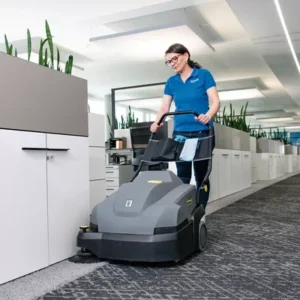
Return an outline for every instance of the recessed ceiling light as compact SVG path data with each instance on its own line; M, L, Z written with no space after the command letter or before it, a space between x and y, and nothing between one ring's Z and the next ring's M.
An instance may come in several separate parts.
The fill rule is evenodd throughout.
M279 16L280 21L284 31L286 37L293 57L299 73L300 73L300 66L298 61L297 56L292 43L285 21L282 11L281 7L280 6L279 0L274 0L275 5Z
M256 98L264 98L264 96L258 89L254 88L249 88L251 89L241 89L237 90L221 91L219 92L219 96L221 101L229 101L240 100Z

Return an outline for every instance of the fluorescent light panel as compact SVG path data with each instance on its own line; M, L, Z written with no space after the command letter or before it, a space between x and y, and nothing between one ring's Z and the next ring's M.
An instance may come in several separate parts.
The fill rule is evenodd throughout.
M288 43L289 46L293 57L299 73L300 73L300 66L298 61L297 56L292 43L287 27L285 20L283 16L282 10L280 5L279 0L274 0L275 5L279 16L280 21L287 39Z
M219 96L221 101L229 101L240 100L258 98L264 98L264 96L258 89L254 88L249 88L251 89L244 89L225 91L221 91L219 92Z
M300 126L288 126L286 127L283 128L290 129L300 129Z
M202 39L187 25L181 25L168 28L149 28L141 30L118 33L113 35L96 37L90 39L90 41L98 46L98 55L105 55L107 59L113 58L115 62L124 60L127 58L134 58L135 61L140 60L144 61L154 59L164 61L164 53L168 47L176 41L176 42L184 44L191 52L196 51L212 51Z

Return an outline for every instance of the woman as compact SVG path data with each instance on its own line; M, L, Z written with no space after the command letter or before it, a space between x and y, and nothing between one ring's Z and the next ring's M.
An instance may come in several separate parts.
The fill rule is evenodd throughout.
M174 127L173 138L178 141L183 141L188 138L204 137L208 135L208 128L207 123L213 126L212 118L216 115L220 107L220 102L214 78L208 70L204 69L197 63L191 60L189 51L182 44L172 44L166 52L166 64L172 68L177 73L167 80L165 87L162 103L157 115L156 121L151 125L150 132L156 132L163 124L159 126L157 124L162 115L169 112L172 101L174 101L177 111L193 110L199 113L199 118L192 115L178 115L174 116ZM198 190L206 174L208 166L208 159L201 161L193 161L196 186ZM176 162L177 170L177 175L184 183L189 184L191 179L192 169L192 162ZM200 201L205 209L209 198L209 193L210 187L209 180L204 183L208 186L206 191L200 190ZM215 145L215 141L213 138L213 149Z

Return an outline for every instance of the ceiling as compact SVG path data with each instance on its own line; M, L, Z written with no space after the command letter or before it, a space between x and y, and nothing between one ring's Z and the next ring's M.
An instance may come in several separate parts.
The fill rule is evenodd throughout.
M256 88L264 97L229 101L221 100L222 108L232 103L236 111L248 102L248 111L251 115L251 125L294 127L290 130L300 130L300 74L295 59L300 51L300 26L298 14L300 7L300 0L279 0L279 2L295 54L293 55L276 7L276 0L142 0L111 0L107 2L103 0L78 1L64 0L58 5L48 5L46 10L40 1L2 0L0 6L0 36L7 34L8 38L17 48L20 56L26 58L26 29L30 28L33 39L33 50L37 53L40 39L45 36L44 19L48 20L56 44L61 51L62 60L66 61L69 54L73 54L75 67L73 75L88 79L89 94L100 99L113 88L161 82L165 82L173 73L164 63L164 52L171 43L180 42L186 45L190 51L193 59L212 72L216 80L219 91ZM163 90L163 85L150 88L118 91L118 101L128 101L133 98L137 106L142 106L140 101L147 101L153 110L159 105ZM1 52L5 50L2 38L0 45Z

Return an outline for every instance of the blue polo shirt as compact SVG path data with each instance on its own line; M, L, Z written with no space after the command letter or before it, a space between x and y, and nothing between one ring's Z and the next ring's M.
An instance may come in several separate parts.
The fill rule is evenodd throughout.
M176 109L175 111L180 111L193 110L200 114L205 114L209 109L209 100L206 91L210 88L217 85L212 75L208 70L204 69L193 68L192 74L190 76L184 83L179 74L170 77L167 81L165 87L164 94L172 96ZM207 130L209 127L194 119L196 117L190 113L186 115L174 115L174 131L190 132L194 131ZM213 127L213 121L209 122Z

